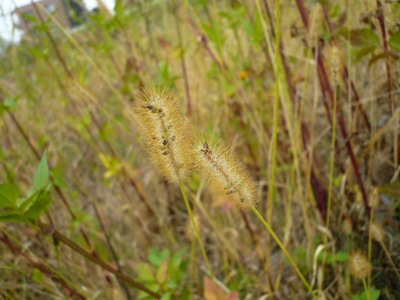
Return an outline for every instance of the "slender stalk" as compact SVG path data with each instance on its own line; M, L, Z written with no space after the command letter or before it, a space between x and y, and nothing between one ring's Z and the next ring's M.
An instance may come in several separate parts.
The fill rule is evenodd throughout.
M373 220L374 214L374 210L375 209L371 208L371 211L369 227L369 232L368 249L368 262L371 263L372 249L372 225L371 227ZM371 269L370 267L368 274L368 290L371 286Z
M116 264L117 268L119 272L123 272L119 261L119 258L111 242L110 236L109 235L104 224L99 211L96 204L93 202L92 204L94 208L101 230L102 230L106 240L106 242ZM127 299L130 300L133 298L130 294L129 290L124 281L118 278L118 282L120 286L124 291Z
M160 295L152 291L143 285L124 274L115 269L101 260L97 257L88 252L72 241L55 229L50 227L47 225L39 221L38 225L44 233L49 234L54 238L61 242L76 252L113 274L117 277L132 285L138 289L156 298L156 299L160 299L161 297Z
M194 228L199 244L208 269L212 280L215 284L215 278L212 271L207 254L206 255L205 249L198 230L191 208L189 203L183 183L180 183L180 186L181 190L185 203L187 209L191 219L192 224Z
M365 209L369 216L371 210L368 201L368 196L365 187L364 182L361 176L360 169L351 144L351 139L347 131L344 119L339 106L336 115L338 123L343 139L344 139L346 148L349 155L352 166L356 176L357 181L361 191ZM320 53L316 53L315 48L312 49L316 56L317 68L320 81L321 88L324 94L327 93L332 103L334 102L334 94L331 85L329 81L328 75ZM307 17L305 8L302 0L295 0L298 7L301 17L306 28L310 25ZM330 114L328 114L328 118L330 118Z
M369 290L366 282L364 278L362 280L364 287L367 297L368 300L371 300L370 294L370 290Z
M346 91L348 95L348 98L351 99L351 91L353 91L355 101L357 102L357 107L358 107L361 114L364 122L369 132L371 131L371 125L367 115L361 102L360 103L360 98L354 84L351 79L348 71L347 66L344 66L342 74L344 84L346 88ZM329 30L332 36L332 38L336 45L338 44L338 43L329 14L328 8L326 4L322 4L324 15L328 25ZM353 108L352 111L354 110Z
M311 288L310 284L307 281L299 269L297 265L285 247L269 225L258 211L253 205L252 207L253 212L257 215L257 216L263 224L273 238L284 253L287 257L295 270L307 289L312 295L315 299L318 299L317 296Z
M329 183L328 194L327 212L326 219L326 224L327 232L324 239L325 239L325 248L322 266L322 276L324 275L326 259L327 259L328 240L328 236L330 221L330 216L332 199L333 179L334 171L335 157L336 135L336 122L337 100L337 86L335 86L334 91L334 99L333 116L332 121L333 119L332 130L332 147L330 167Z
M0 236L0 240L10 249L12 253L18 254L25 258L33 267L39 270L53 281L60 284L63 288L67 290L77 298L82 300L86 300L87 298L79 292L75 290L75 287L74 287L62 277L57 274L52 270L44 265L41 264L33 259L27 254L18 247L11 242L7 235L3 231L3 235Z
M194 265L194 261L196 254L196 245L194 239L191 243L191 251L190 268L190 280L189 289L192 294L193 292L194 278L195 274Z
M400 275L399 271L398 271L396 266L393 261L389 252L387 248L383 242L380 243L385 253L386 254L389 261L392 266L394 271L400 280Z
M276 17L275 48L276 46L275 57L276 62L275 71L275 100L274 104L273 127L272 147L271 158L271 165L269 182L268 205L267 214L267 218L268 222L272 223L273 207L273 199L275 192L275 180L276 164L277 142L277 137L279 121L279 107L280 93L279 89L280 79L280 58L279 54L280 42L280 2L281 1L277 0L276 5ZM270 239L268 236L267 243L267 249L266 260L269 264L270 248Z
M178 37L179 46L181 53L180 52L181 67L184 80L184 84L186 93L187 101L187 111L190 118L193 116L193 110L191 100L190 92L189 83L186 65L185 58L185 53L183 45L182 34L180 24L181 23L179 19L179 5L175 3L174 4L174 10L175 24Z

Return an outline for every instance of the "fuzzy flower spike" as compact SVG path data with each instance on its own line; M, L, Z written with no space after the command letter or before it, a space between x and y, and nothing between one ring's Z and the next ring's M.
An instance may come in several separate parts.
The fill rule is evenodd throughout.
M205 141L198 141L195 146L195 166L209 182L212 189L214 189L218 194L235 203L235 205L242 209L246 209L255 205L257 201L256 185L249 173L236 155L231 150L220 143L214 144L209 144Z
M158 167L167 180L177 183L182 183L189 173L190 149L190 140L186 118L181 113L179 103L172 93L167 91L160 91L154 89L152 90L143 90L135 100L134 111L140 123L140 131L143 139L146 145L147 150Z

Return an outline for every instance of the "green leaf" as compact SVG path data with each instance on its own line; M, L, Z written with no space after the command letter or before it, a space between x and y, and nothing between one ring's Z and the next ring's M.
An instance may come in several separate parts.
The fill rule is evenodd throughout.
M8 98L6 98L3 103L3 105L9 108L13 107L17 107L17 104L16 99Z
M373 300L378 300L381 292L380 290L372 289L370 291L370 299Z
M27 221L27 219L22 216L18 211L8 211L10 212L6 212L0 213L0 222L11 222L26 223Z
M160 266L164 259L169 259L170 253L168 249L166 249L161 252L158 251L154 248L152 248L152 250L148 257L148 259L154 266L158 268Z
M186 251L186 248L184 248L179 251L175 253L170 262L168 272L170 276L175 282L179 283L184 276L186 274L181 270L182 258L183 256Z
M355 62L357 62L361 60L364 56L366 56L374 51L376 47L374 46L366 46L362 48L354 48L354 51L352 51L354 56Z
M165 258L164 260L161 264L157 271L156 275L156 279L158 283L163 284L167 281L168 277L168 262Z
M34 282L38 283L42 283L44 279L44 275L38 268L34 268L32 274L32 278Z
M161 300L170 300L172 295L172 292L168 292L164 294L163 295L161 298Z
M253 23L246 19L243 21L245 30L250 37L252 37L254 43L258 43L256 44L263 42L265 39L264 31L262 26L262 22L260 18L258 16Z
M337 253L336 254L334 257L334 261L339 262L344 262L348 260L349 259L349 255L348 253L344 251L341 251Z
M46 191L42 191L37 197L32 206L27 210L26 215L29 219L36 220L37 220L39 216L48 211L52 200L51 201L51 196L50 192Z
M395 182L379 187L380 192L384 193L385 194L391 198L400 198L400 182Z
M209 39L215 46L218 51L222 51L222 49L224 45L226 40L226 35L225 37L221 26L219 22L215 22L210 25L206 24L202 24L202 26L205 32L206 32Z
M22 14L22 17L27 20L34 23L38 23L38 21L36 17L32 15L28 14Z
M186 251L186 248L184 248L179 251L175 253L171 261L171 266L173 270L179 270L179 267L181 263L182 259L183 256Z
M382 52L382 53L375 55L369 60L369 66L370 66L375 63L379 60L384 59L388 57L393 56L393 54L388 52Z
M98 241L97 243L96 241L96 248L97 252L99 255L101 260L103 260L105 262L109 262L108 250L107 248L102 242Z
M370 292L370 298L367 297L367 295L365 291L361 294L359 295L354 295L352 299L353 300L378 300L378 299L380 295L380 290L372 289L368 292Z
M151 265L146 263L137 263L135 266L135 268L137 272L140 279L147 281L154 281L155 278L154 275L153 269Z
M28 197L24 199L20 199L17 204L18 204L18 206L22 212L26 212L32 205L36 200L37 196L39 195L40 191L39 191L32 193L28 193Z
M380 39L379 37L375 32L370 29L357 29L355 30L351 30L350 33L350 40L353 45L354 46L358 47L367 46L376 46L380 47L381 45Z
M34 188L37 190L44 188L47 184L49 180L49 170L47 162L46 152L45 151L41 160L38 168L33 181Z
M393 34L388 41L388 43L394 51L399 51L400 49L400 30L399 30Z
M16 208L17 206L17 201L19 194L18 188L11 184L6 183L0 185L0 207L3 208Z

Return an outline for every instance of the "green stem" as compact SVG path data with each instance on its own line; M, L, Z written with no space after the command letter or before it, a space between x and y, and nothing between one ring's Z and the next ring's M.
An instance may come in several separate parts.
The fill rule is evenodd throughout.
M330 221L330 217L332 202L333 177L334 175L335 152L336 138L336 123L337 101L337 86L335 86L334 91L334 101L332 121L332 142L331 140L332 147L330 167L329 181L328 196L327 210L326 221L326 226L327 232L324 239L325 248L322 266L322 276L324 276L326 262L328 251L328 237Z
M372 249L372 229L371 231L372 226L371 226L373 221L374 215L374 208L371 207L371 211L369 227L369 232L368 249L368 262L371 263ZM368 274L368 290L370 289L371 285L371 269L370 267Z
M257 216L263 224L273 238L287 257L291 263L300 278L306 287L308 291L312 294L315 299L318 299L316 295L312 290L310 285L304 277L297 265L280 240L269 225L258 211L253 205L252 207L253 212L257 215Z
M199 233L198 228L194 219L192 211L187 197L185 189L183 183L180 183L180 186L181 190L185 203L187 209L191 219L192 224L195 230L196 236L198 240L201 250L211 277L212 280L215 284L215 279L212 270L203 244Z
M367 300L371 300L370 293L369 289L368 288L367 284L364 278L363 277L362 281L366 292Z
M269 182L268 205L267 214L267 218L268 222L272 222L273 210L273 199L275 192L275 184L276 162L277 144L277 140L279 121L279 108L280 94L279 90L280 80L280 1L278 0L276 2L276 16L275 49L275 58L276 62L275 71L275 97L273 119L273 131L272 142L271 165ZM269 265L270 250L270 240L271 239L267 238L267 247L266 260Z

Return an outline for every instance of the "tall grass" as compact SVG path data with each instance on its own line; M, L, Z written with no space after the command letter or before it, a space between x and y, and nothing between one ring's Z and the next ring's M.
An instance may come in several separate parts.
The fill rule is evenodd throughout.
M0 296L6 299L227 299L399 299L399 196L398 73L400 44L399 3L391 1L259 1L125 1L118 1L113 13L104 8L92 14L79 30L72 32L62 26L37 3L36 8L40 15L34 32L26 34L20 44L5 47L0 66L1 153L0 192L0 267ZM171 91L175 96L163 94L168 102L166 108L137 95L144 87L154 87ZM177 107L182 110L162 128L149 120ZM209 152L217 158L213 164L203 165L193 155L194 148L200 156ZM362 276L355 272L355 256L363 259ZM226 148L212 143L223 139ZM199 240L200 252L193 236Z

